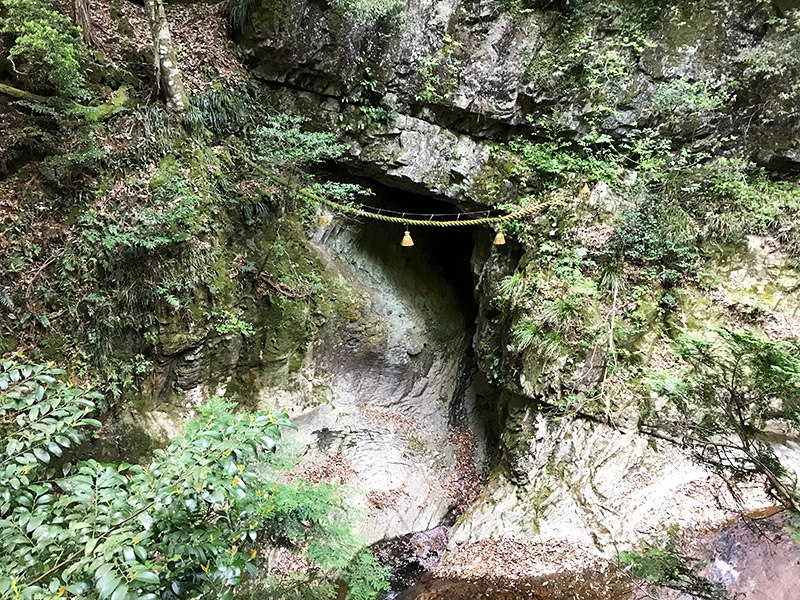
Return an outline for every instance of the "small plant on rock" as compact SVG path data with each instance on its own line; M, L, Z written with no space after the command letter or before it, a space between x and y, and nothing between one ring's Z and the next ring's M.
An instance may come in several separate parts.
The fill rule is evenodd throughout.
M644 541L635 549L620 553L619 560L626 572L635 580L642 580L653 586L665 587L680 591L702 600L724 600L728 597L720 584L711 582L698 574L705 563L689 557L681 551L677 525L673 525L668 528L666 538L650 541Z

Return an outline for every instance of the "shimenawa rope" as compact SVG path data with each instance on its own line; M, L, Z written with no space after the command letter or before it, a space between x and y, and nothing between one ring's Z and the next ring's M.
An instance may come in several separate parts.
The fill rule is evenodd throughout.
M537 212L549 204L547 201L538 203L516 212L500 216L475 219L441 221L431 220L435 215L431 215L428 220L406 218L374 213L355 207L339 203L304 189L298 189L286 180L272 174L245 155L242 151L228 143L228 147L241 157L247 164L272 181L283 187L291 189L300 195L310 200L327 205L338 211L359 216L381 221L416 226L434 226L441 227L466 226L501 223L524 217Z

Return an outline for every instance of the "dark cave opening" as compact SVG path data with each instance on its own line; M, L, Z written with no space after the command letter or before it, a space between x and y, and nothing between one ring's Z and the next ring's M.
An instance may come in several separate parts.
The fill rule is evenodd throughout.
M449 307L442 322L428 322L431 329L450 336L455 328L470 341L463 348L452 395L449 399L449 428L461 426L478 427L482 436L492 445L499 435L495 413L498 392L478 368L473 342L480 308L476 296L478 266L473 267L473 253L481 256L490 250L495 231L487 226L410 226L409 231L415 245L409 247L400 246L406 228L401 224L340 215L326 210L335 221L333 229L344 226L353 233L358 252L370 255L385 273L393 273L401 293L423 297L423 302ZM373 194L358 197L355 202L394 216L405 216L415 219L425 219L429 214L452 215L440 219L453 220L465 216L452 204L441 199L388 185L371 178L335 170L335 180L359 184L372 190ZM431 275L441 279L441 285L430 287ZM339 252L351 253L351 249L343 249Z
M373 253L384 261L387 268L413 271L424 265L442 278L453 291L459 305L459 309L473 326L478 310L475 294L475 280L471 264L476 235L494 236L493 232L485 226L451 226L447 227L410 225L408 229L414 245L410 247L400 246L406 229L403 224L386 222L363 217L338 216L348 221L350 227L358 231L366 250ZM356 177L343 177L339 180L359 184L373 191L373 195L357 197L356 203L363 205L373 212L417 220L426 220L430 214L450 215L439 220L457 220L461 214L455 206L443 200L398 188L388 186L370 178Z

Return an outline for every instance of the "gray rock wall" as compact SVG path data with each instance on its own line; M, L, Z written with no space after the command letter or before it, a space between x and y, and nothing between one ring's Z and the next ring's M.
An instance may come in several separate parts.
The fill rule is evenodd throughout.
M523 318L546 323L536 304L514 297L500 301L502 283L517 273L548 301L565 297L557 258L573 253L599 261L622 214L644 200L668 203L657 194L636 196L636 184L653 176L625 156L619 182L573 172L558 182L519 176L520 158L506 142L516 136L585 150L597 144L633 148L640 139L655 139L671 150L754 162L772 169L770 176L796 186L800 121L796 118L798 63L790 54L800 38L788 4L737 2L405 2L399 15L367 25L316 1L292 0L259 5L239 42L253 72L272 85L276 106L308 116L312 126L336 129L351 145L346 167L353 174L469 210L551 193L560 208L528 222L526 232L503 248L491 248L489 228L478 229L471 261L478 307L472 346L484 378L503 390L492 415L480 414L490 430L499 422L501 463L456 525L439 575L460 580L491 575L478 563L483 556L524 555L541 583L588 569L614 588L612 561L618 548L631 546L676 522L689 536L701 536L741 517L769 514L777 505L757 478L739 483L740 504L721 480L680 447L640 431L646 395L640 378L607 362L615 324L626 331L619 341L637 369L657 371L673 367L668 347L681 331L700 331L709 325L747 326L774 340L798 337L798 271L782 225L726 244L707 243L697 222L701 269L718 276L713 286L685 280L675 289L641 278L642 265L624 265L631 284L624 299L596 293L603 273L596 267L581 267L595 290L582 301L582 330L561 332L568 341L546 355L521 349L513 332ZM388 329L384 350L365 362L313 350L306 367L325 374L347 407L369 401L446 433L445 412L430 409L431 397L446 391L457 371L453 355L464 352L463 324L439 330L458 342L430 346L431 353L412 354L423 326L406 304L425 294L412 283L398 288L397 263L369 264L349 234L331 230L317 243L361 289L375 295L366 305ZM391 476L366 455L384 439L339 438L363 466L361 476L378 490L416 473L428 478L429 466L402 461ZM404 514L405 529L431 527L445 512ZM796 438L776 449L790 467L796 459ZM759 305L757 319L743 318L742 306ZM566 553L562 563L542 559L549 551ZM320 422L339 422L336 407ZM580 413L576 420L562 419L563 410ZM403 530L385 523L386 536ZM555 258L541 249L556 246ZM411 319L397 321L396 309Z

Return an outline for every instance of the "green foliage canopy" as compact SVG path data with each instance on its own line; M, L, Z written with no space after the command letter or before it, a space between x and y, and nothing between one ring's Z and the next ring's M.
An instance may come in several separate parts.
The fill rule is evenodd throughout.
M266 118L263 124L257 127L249 141L250 149L257 161L273 166L287 168L298 168L329 159L340 157L347 146L337 142L335 134L328 132L305 131L302 127L305 121L303 117L280 114L274 114Z
M162 450L157 450L147 466L126 464L110 465L88 460L52 466L65 450L82 442L86 428L101 426L91 415L99 395L57 381L61 371L52 367L19 365L4 361L0 373L1 403L7 438L2 457L0 540L0 595L24 598L51 598L66 592L84 598L164 598L213 593L214 597L231 597L231 588L242 581L245 572L255 573L253 545L273 509L272 494L254 468L262 455L275 449L281 427L292 426L283 413L233 414L230 405L218 400L200 411L200 417L188 423L184 434Z
M59 381L62 371L49 365L22 365L3 360L0 364L0 415L4 444L0 459L0 596L41 600L69 595L90 599L163 598L232 598L234 586L258 572L255 558L260 547L280 545L305 554L320 568L320 581L353 579L348 598L366 598L363 589L384 589L386 574L369 554L362 556L362 541L350 532L354 514L347 488L333 484L313 485L299 478L289 483L278 483L269 458L277 445L281 428L293 427L284 412L234 413L232 404L217 398L199 410L199 416L186 424L185 432L164 449L155 450L149 465L103 464L91 459L71 462L68 455L77 451L87 432L102 425L92 416L101 394Z
M16 73L35 90L76 98L86 97L85 80L80 63L85 49L81 41L81 32L68 17L57 11L48 0L1 0L7 14L0 18L0 33L12 34L14 41L8 55Z

